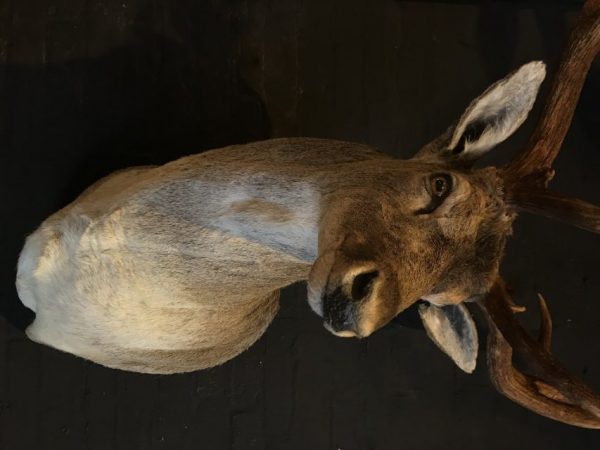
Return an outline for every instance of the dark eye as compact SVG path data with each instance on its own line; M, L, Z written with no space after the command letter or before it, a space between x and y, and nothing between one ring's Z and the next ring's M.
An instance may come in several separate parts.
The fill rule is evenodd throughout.
M435 174L430 176L428 180L426 178L425 185L429 184L427 189L431 196L431 201L426 207L417 211L416 214L429 214L433 212L441 205L451 192L453 187L453 180L451 175L447 174Z
M444 175L438 175L431 178L431 191L433 196L440 198L442 198L446 196L450 190L451 186L451 181L448 176Z

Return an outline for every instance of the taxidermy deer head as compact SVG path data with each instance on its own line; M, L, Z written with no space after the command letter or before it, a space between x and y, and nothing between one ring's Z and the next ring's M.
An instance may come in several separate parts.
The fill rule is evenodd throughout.
M280 287L308 278L308 302L333 334L350 337L367 337L415 302L425 300L419 312L430 338L466 372L474 371L478 345L476 326L463 302L476 301L484 310L489 323L488 359L492 381L503 394L537 413L577 426L600 428L600 399L585 385L562 368L549 353L551 323L544 300L540 301L544 326L539 342L529 337L512 314L519 309L510 301L499 275L499 262L518 211L537 212L595 232L600 231L600 208L545 189L553 173L551 167L567 131L587 71L600 45L600 0L590 0L584 6L540 120L525 149L508 166L471 169L477 158L510 136L525 121L546 73L543 62L528 63L487 89L447 131L408 160L397 160L361 144L303 138L274 140L220 149L180 159L160 167L141 167L118 172L98 182L67 207L50 217L28 238L19 260L17 287L22 302L37 313L26 333L34 340L112 367L143 372L168 373L195 370L222 363L243 351L261 335L277 311ZM511 364L512 351L520 353L538 372L535 378L517 371Z

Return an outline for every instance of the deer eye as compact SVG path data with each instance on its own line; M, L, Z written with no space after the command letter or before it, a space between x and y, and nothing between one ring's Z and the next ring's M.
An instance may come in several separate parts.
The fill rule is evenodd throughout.
M442 199L446 197L449 193L452 187L452 180L450 176L445 174L438 175L431 176L430 183L431 193L433 197L436 197Z
M453 187L453 179L451 175L447 174L434 174L425 180L426 187L431 197L431 201L426 207L421 209L415 213L419 215L424 214L429 214L433 212L441 205L451 192Z

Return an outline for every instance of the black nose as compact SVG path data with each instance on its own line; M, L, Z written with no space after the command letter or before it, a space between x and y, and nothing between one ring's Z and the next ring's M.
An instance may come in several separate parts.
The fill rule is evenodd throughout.
M350 330L354 328L354 302L343 293L341 288L338 287L332 292L324 296L323 301L323 315L325 320L335 332Z
M327 294L323 298L323 314L324 318L334 332L349 331L356 332L356 323L360 302L369 296L374 280L379 276L379 271L371 271L356 275L352 282L349 298L339 286L333 291Z

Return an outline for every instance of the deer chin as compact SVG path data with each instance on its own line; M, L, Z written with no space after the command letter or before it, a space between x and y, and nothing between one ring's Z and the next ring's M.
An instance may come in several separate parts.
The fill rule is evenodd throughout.
M323 322L324 328L337 337L348 338L361 338L364 337L351 330L335 331L327 322Z

